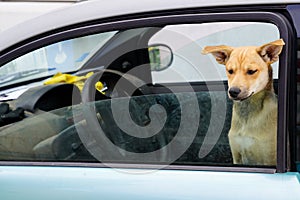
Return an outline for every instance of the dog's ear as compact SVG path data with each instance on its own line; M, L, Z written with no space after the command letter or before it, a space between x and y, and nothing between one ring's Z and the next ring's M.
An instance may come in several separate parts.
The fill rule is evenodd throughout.
M263 45L257 48L257 51L258 53L263 59L266 63L271 64L275 62L279 59L279 56L282 50L284 45L285 45L284 41L281 39L274 41Z
M228 60L229 57L233 49L233 48L228 46L222 45L218 46L208 46L204 47L204 48L201 53L204 54L206 54L211 53L215 58L218 63L225 65Z

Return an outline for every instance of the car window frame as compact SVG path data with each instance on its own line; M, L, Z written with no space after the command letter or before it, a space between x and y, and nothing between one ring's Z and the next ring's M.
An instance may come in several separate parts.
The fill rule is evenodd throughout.
M289 99L289 93L294 92L289 90L290 85L289 80L292 80L292 76L290 72L292 68L289 64L288 59L294 59L292 55L293 42L291 36L293 33L291 26L286 18L282 14L274 12L259 11L239 12L233 12L227 13L223 12L217 13L212 12L208 13L201 13L201 9L197 14L179 14L169 15L162 13L156 13L152 16L133 18L135 17L122 19L123 18L116 19L91 22L62 28L36 36L13 46L5 51L0 56L0 65L2 65L13 59L38 48L64 40L71 39L75 37L79 37L101 32L149 26L162 26L166 24L191 23L199 23L221 21L227 22L234 21L248 21L267 22L275 24L279 29L281 36L286 41L286 46L281 54L281 58L279 61L279 83L278 92L279 96L278 101L278 122L277 145L277 159L276 172L285 172L288 168L288 149L287 142L288 138L287 134L293 126L289 120L292 112L289 111L295 107ZM268 169L260 168L256 169L244 167L231 167L227 169L226 167L210 167L196 166L191 168L193 168L217 171L228 171L260 171L274 173L274 169L266 170ZM85 163L84 166L92 166L96 164ZM55 163L54 165L61 165L61 163ZM72 163L77 167L78 163ZM53 166L53 163L48 164Z

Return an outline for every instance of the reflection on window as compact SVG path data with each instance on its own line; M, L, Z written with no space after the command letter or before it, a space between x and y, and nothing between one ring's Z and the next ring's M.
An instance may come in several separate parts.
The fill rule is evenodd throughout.
M54 74L58 72L72 72L76 70L91 56L107 42L116 32L108 32L69 40L56 43L36 50L18 58L8 63L0 68L0 86L2 86L31 79L48 76Z

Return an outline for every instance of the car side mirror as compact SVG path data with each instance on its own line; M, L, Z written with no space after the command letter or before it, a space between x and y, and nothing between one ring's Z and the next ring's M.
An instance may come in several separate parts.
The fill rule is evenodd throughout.
M149 57L150 61L151 71L159 71L164 70L170 66L173 60L173 54L171 49L169 46L162 44L153 44L155 45L151 45L148 47Z

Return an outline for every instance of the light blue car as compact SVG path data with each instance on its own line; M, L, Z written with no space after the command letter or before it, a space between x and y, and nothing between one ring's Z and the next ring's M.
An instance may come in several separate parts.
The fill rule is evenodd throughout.
M153 0L107 1L108 0L79 2L24 22L0 33L0 200L28 199L32 200L69 199L181 199L249 199L300 200L300 97L298 93L300 80L298 76L300 65L300 1L294 0L287 1L273 0L266 2L256 0L242 1L235 0L227 1L180 0L166 1ZM213 55L204 55L200 53L205 46L218 45L241 46L259 46L281 38L286 42L277 63L272 64L274 89L278 99L276 165L234 163L228 136L231 125L233 101L227 96L228 84L225 67L217 63Z

